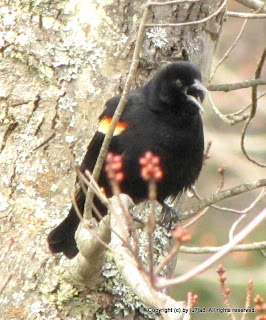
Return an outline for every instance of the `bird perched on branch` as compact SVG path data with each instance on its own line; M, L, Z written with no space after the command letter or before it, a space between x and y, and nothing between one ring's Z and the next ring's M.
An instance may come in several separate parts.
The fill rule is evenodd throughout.
M200 103L204 98L206 89L201 82L201 73L194 65L188 62L170 63L158 71L151 80L141 87L131 92L122 115L116 127L110 146L109 151L122 156L125 178L121 184L122 192L130 195L136 204L147 199L147 183L140 177L139 158L148 150L160 157L163 177L157 184L157 200L168 210L163 201L169 196L176 196L193 185L201 170L203 161L204 142L202 122L200 114L202 107ZM66 257L72 258L79 252L74 237L74 235L80 221L72 205L67 218L48 235L49 250L54 253L63 252ZM104 137L108 130L114 113L122 95L117 95L106 102L106 107L99 119L98 129L89 145L81 166L82 173L87 169L92 172L98 156ZM107 196L112 196L110 185L103 169L99 179L99 185L105 189ZM76 195L76 202L79 209L83 213L85 196L81 188ZM106 209L95 198L94 202L104 216L106 213Z

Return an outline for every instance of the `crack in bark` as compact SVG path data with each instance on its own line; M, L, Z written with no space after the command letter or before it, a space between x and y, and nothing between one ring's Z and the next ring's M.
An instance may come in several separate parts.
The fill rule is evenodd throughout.
M39 103L41 99L40 95L39 94L35 97L37 98L33 101L33 108L30 115L27 120L27 122L28 124L33 115L35 113L39 106ZM28 103L31 101L27 102Z
M18 122L12 122L14 123L10 123L7 129L4 134L3 140L0 148L0 155L4 149L5 149L7 141L9 137L12 133L17 127L19 125Z

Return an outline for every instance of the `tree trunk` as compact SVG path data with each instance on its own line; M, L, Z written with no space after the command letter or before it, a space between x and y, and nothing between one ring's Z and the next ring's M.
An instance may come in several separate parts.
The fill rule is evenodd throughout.
M122 89L128 71L136 37L137 27L144 8L142 1L119 1L113 0L91 1L11 1L3 0L0 6L1 27L0 40L1 63L0 110L1 131L0 154L0 174L1 178L0 213L2 253L7 247L11 236L16 241L1 264L1 282L12 272L13 276L0 297L0 313L2 319L91 319L105 314L114 319L130 313L132 318L148 318L147 314L138 315L140 311L131 311L134 298L125 306L117 291L117 296L97 291L90 294L87 289L74 287L65 281L63 275L68 263L64 257L54 257L48 252L46 237L49 232L66 214L70 205L70 193L74 184L74 170L60 132L64 131L70 149L80 161L96 127L97 117L101 112L106 101ZM206 23L180 27L147 27L136 82L136 87L146 81L149 74L165 63L186 58L200 66L207 82L212 57L223 21L224 10ZM192 21L204 18L214 12L221 4L221 0L152 7L148 23L172 23ZM114 275L105 271L107 279Z

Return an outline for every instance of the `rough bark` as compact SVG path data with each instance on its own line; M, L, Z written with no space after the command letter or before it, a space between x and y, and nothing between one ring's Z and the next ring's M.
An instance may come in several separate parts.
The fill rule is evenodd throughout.
M1 139L0 144L0 203L1 245L3 252L11 236L16 241L1 266L1 282L13 271L13 276L0 298L0 318L13 319L92 319L96 313L112 315L113 320L130 311L131 304L124 305L108 293L95 291L91 296L87 289L75 287L64 280L64 273L68 263L63 257L54 257L47 251L46 234L65 216L70 204L70 195L74 179L74 171L60 136L61 128L65 131L67 142L79 162L96 127L96 120L102 109L105 101L121 90L127 73L135 39L137 23L144 7L142 1L118 1L114 0L92 1L79 0L75 1L11 1L3 0L0 6L1 31L0 36L0 104ZM136 85L143 83L149 74L166 62L178 60L185 55L202 68L206 82L212 57L224 16L223 12L206 23L179 28L147 28ZM203 3L183 3L179 5L152 8L150 23L189 21L204 17L215 11L221 2L208 0ZM105 277L115 276L105 267ZM107 305L112 305L112 309L104 310Z

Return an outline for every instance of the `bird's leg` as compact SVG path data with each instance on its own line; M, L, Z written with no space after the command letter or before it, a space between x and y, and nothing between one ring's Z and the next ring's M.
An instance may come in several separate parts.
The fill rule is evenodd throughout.
M133 221L139 223L143 225L145 224L143 220L137 217L138 214L139 216L139 211L135 208L131 209L129 209L129 213L132 217Z
M162 217L160 221L160 225L165 227L169 230L173 229L174 228L176 223L181 221L180 213L175 209L164 203L162 205L162 212L161 210Z

